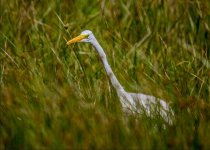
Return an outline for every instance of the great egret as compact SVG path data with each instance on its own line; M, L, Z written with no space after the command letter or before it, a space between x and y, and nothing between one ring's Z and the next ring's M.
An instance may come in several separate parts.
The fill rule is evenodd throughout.
M78 36L72 39L67 42L67 45L78 42L82 42L91 43L92 45L97 51L101 59L106 72L112 84L116 91L118 96L124 112L129 113L146 113L147 116L153 117L158 114L159 115L164 119L167 123L172 124L172 120L171 115L173 113L168 103L163 100L150 95L146 95L141 93L130 93L125 91L123 87L119 82L113 72L107 60L106 55L104 51L98 42L93 34L90 30L85 30Z

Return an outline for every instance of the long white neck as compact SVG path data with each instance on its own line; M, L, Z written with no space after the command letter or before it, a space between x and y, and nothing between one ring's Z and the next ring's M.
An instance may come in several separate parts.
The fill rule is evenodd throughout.
M116 90L117 92L124 91L123 87L122 86L117 79L112 70L109 64L108 63L105 52L104 52L102 48L96 39L94 39L93 42L90 43L94 46L98 53L101 59L107 74L108 75L111 82L113 86Z
M134 102L132 98L131 95L128 94L124 89L117 79L112 70L109 64L108 63L105 52L104 52L102 48L98 42L95 38L94 36L93 42L90 43L94 46L98 53L101 59L107 74L108 75L111 82L117 93L119 97L119 99L124 110L124 111L136 109L134 107L134 105L135 107Z

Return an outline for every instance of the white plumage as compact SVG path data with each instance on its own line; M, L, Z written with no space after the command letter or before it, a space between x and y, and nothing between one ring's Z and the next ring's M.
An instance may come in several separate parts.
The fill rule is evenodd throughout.
M167 102L163 100L150 95L147 95L139 93L130 93L126 92L122 86L117 79L108 63L105 52L104 51L98 42L93 34L90 30L85 30L78 36L67 42L68 45L77 42L85 42L90 43L94 46L97 51L101 59L106 72L112 84L116 91L120 101L122 108L125 113L145 113L147 116L154 117L159 114L167 123L172 124L172 120L173 112Z

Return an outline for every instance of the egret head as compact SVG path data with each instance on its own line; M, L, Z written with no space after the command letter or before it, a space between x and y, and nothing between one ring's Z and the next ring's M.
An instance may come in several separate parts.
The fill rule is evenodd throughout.
M80 35L72 39L67 42L67 45L78 42L90 42L90 43L95 39L93 34L92 31L88 30L83 30L85 31L82 31Z

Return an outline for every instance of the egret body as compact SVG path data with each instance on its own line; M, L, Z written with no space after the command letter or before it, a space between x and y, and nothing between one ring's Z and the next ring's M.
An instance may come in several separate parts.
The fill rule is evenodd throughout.
M121 84L120 84L107 61L106 55L104 51L93 34L90 30L85 30L78 36L72 39L67 42L67 45L77 42L82 42L91 43L98 53L102 61L103 65L112 85L115 89L119 98L122 108L125 113L146 113L148 117L149 116L152 117L158 114L159 115L164 119L167 123L172 124L171 114L173 114L173 113L167 102L161 99L157 98L153 96L140 93L132 93L126 92Z

